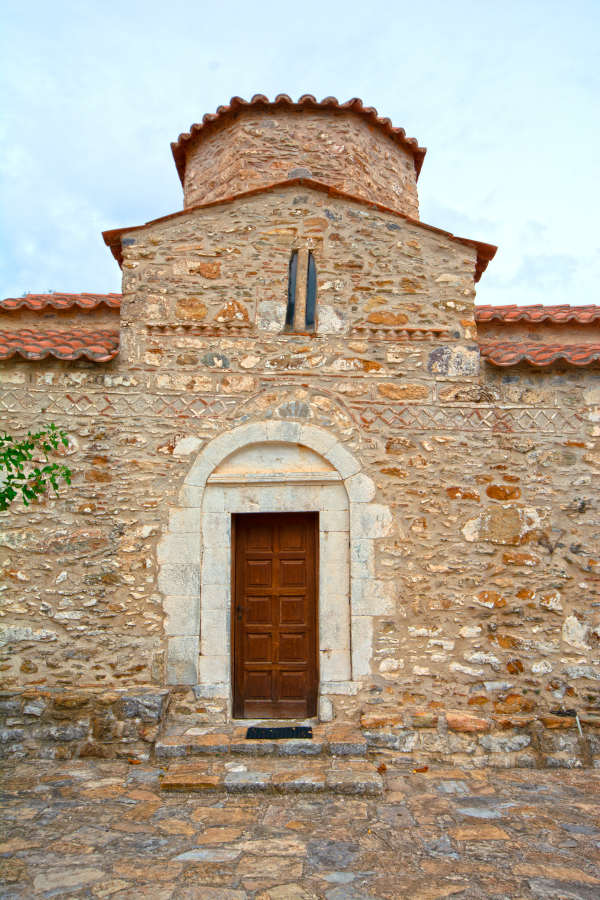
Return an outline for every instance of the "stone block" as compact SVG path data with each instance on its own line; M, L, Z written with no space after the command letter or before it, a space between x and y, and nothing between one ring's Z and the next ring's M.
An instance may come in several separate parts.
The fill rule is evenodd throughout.
M320 559L325 560L329 563L334 561L347 564L350 550L349 534L346 532L321 532L319 537L320 549Z
M199 637L195 635L171 636L167 643L167 660L166 675L168 684L196 684L198 680Z
M324 455L337 443L337 439L333 432L303 423L300 427L298 439L298 443L303 444L318 453Z
M374 579L359 577L351 577L351 608L353 616L370 616L389 615L395 612L397 589L395 581L384 581L380 579Z
M201 528L201 514L199 509L194 507L182 507L178 508L174 507L169 510L169 531L172 533L193 533L200 534Z
M202 571L202 590L208 585L226 585L230 582L231 576L231 549L228 543L215 544L211 541L209 545L205 540L205 551L203 556Z
M391 512L388 507L380 504L371 503L367 504L352 504L350 518L351 536L352 540L364 538L372 539L387 536L392 533L393 523Z
M178 499L180 506L189 508L200 509L202 505L204 490L204 481L200 484L192 484L184 483L179 492Z
M221 684L229 686L231 665L229 656L221 655L212 654L200 656L198 665L199 667L199 677L196 679L198 683L212 685ZM217 696L228 696L228 693L216 695Z
M166 534L159 543L157 549L157 556L159 564L164 564L172 566L191 565L199 565L201 560L201 544L199 536L178 534Z
M322 532L345 532L349 534L349 512L347 508L340 510L332 510L328 509L322 510L319 514L319 527Z
M482 732L489 731L490 726L488 721L479 717L460 711L446 711L446 719L448 727L451 731L471 733L476 732Z
M362 616L353 615L351 625L352 655L352 678L355 679L365 675L370 674L373 643L373 621L372 616L360 615Z
M338 596L342 594L348 595L349 591L349 579L348 564L343 565L338 561L334 560L330 561L326 559L321 561L319 576L319 586L321 601L321 606L329 596Z
M375 578L375 544L373 540L367 539L353 538L350 547L350 556L353 576L360 575L361 579Z
M320 722L329 722L333 721L334 716L333 703L328 697L320 696L318 703L318 717Z
M216 485L208 484L205 489L202 504L202 513L224 512L225 508L225 496L223 488L221 485Z
M219 609L203 609L201 620L201 655L224 655L229 653L230 633L230 606Z
M223 610L231 604L231 589L230 585L224 584L220 584L212 585L212 584L203 585L201 597L201 608L203 613L209 610Z
M147 723L159 723L165 713L169 695L169 691L162 691L154 693L126 694L121 697L117 705L117 714L121 717L128 719L133 718L138 718Z
M193 597L199 595L200 591L200 565L184 565L178 566L165 564L160 568L158 576L158 587L161 592L166 595L173 595Z
M321 650L320 655L320 672L321 678L327 681L342 681L351 679L350 662L350 654L348 650L332 651Z
M346 488L349 498L352 503L368 503L375 497L376 491L376 486L372 479L362 472L360 472L345 479L344 484Z
M166 615L165 626L165 634L169 636L184 635L198 635L200 628L200 595L196 594L183 596L166 596L162 605Z
M331 447L324 455L327 460L334 466L344 480L358 473L361 467L359 463L349 451L338 442Z
M319 639L320 647L324 649L347 649L350 645L350 602L347 594L331 594L321 595L321 614L319 618Z

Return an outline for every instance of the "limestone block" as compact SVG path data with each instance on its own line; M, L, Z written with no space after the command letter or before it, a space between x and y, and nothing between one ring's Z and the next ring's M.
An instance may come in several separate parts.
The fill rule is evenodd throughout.
M376 487L372 479L360 472L345 479L344 483L351 503L365 503L369 502L374 498L376 491Z
M191 485L204 487L209 476L220 461L220 457L208 458L206 448L201 453L185 478L185 485Z
M321 559L319 578L319 587L321 603L330 596L348 595L350 582L348 565L341 565L339 561L333 560Z
M328 698L320 695L318 705L318 716L320 722L332 722L334 717L333 705L332 701Z
M320 651L320 670L321 678L330 681L338 681L349 680L351 676L350 655L348 651Z
M373 540L365 539L353 539L351 543L351 554L352 574L363 578L375 577L375 546Z
M205 551L202 566L202 584L203 590L206 585L225 585L229 584L231 576L231 549L229 543L214 543L211 541L209 545L205 544Z
M319 646L324 649L347 649L350 645L350 606L347 594L322 594L320 600L321 609L319 619Z
M379 579L362 578L352 577L351 582L351 608L353 616L370 616L389 615L395 612L397 589L394 581L386 581Z
M320 549L320 559L330 561L336 560L347 564L350 550L349 541L349 534L346 532L326 532L322 531L319 537Z
M198 635L200 630L200 598L198 594L190 596L166 596L163 605L166 616L164 627L165 634L170 636L185 635Z
M199 640L198 636L182 635L169 637L167 644L167 664L166 675L168 684L195 684L198 680L198 666Z
M224 504L225 500L225 494L222 487L219 485L208 485L204 492L202 503L202 513L223 512L225 508Z
M202 481L197 484L192 484L184 483L179 492L178 497L179 504L183 507L197 508L201 508L204 494L204 482Z
M327 511L342 511L348 509L348 497L345 489L342 484L335 484L312 488L320 505L312 507L315 509L321 509Z
M230 607L226 607L219 609L203 609L201 621L201 652L203 656L211 654L220 655L229 654Z
M195 436L187 436L177 441L173 450L173 456L179 458L187 456L197 451L202 446L202 440Z
M579 621L576 616L572 615L566 618L562 627L562 640L566 643L578 649L583 650L589 649L589 644L585 641L590 627Z
M350 515L350 522L352 539L364 537L372 539L389 535L392 531L393 525L392 515L388 506L372 503L366 504L352 504Z
M231 540L231 515L227 512L217 512L215 513L204 513L202 521L202 528L203 540L206 546L208 542L211 546L215 544L230 544Z
M166 595L192 596L198 596L200 592L200 565L183 565L179 566L169 565L163 565L160 570L158 576L158 587L161 592Z
M201 608L203 612L207 610L215 610L224 609L231 604L231 588L229 584L207 584L202 586L201 601Z
M183 508L174 507L169 510L169 532L174 533L200 533L201 527L201 514L199 508L181 507Z
M372 616L360 615L352 615L352 678L355 679L362 676L370 674L373 645L373 620Z
M194 686L194 694L196 698L214 699L229 698L229 685L226 683L217 683L215 684L198 684Z
M201 544L199 536L176 534L167 534L160 541L157 548L157 556L159 564L164 564L172 566L190 565L199 564L201 556Z
M322 532L349 532L349 512L347 509L341 510L331 510L327 509L320 512L319 517L319 527Z
M358 694L362 686L360 682L352 681L331 682L322 680L320 684L320 689L324 694L333 695L354 696Z
M298 422L288 421L269 421L266 425L266 431L264 440L295 444L300 443L301 430L302 426Z
M230 661L229 656L212 654L200 656L198 660L198 676L197 680L201 683L210 685L230 683Z
M330 431L312 425L304 424L300 426L298 442L308 447L316 452L325 455L338 441L334 434Z
M352 454L338 442L324 454L325 458L334 466L344 480L360 471L361 466Z

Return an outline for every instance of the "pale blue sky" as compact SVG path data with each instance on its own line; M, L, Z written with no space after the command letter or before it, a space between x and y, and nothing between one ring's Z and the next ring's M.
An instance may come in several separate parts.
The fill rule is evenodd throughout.
M100 236L102 230L140 223L182 208L182 196L169 145L181 132L236 94L249 98L253 93L359 97L429 148L419 182L422 220L460 235L500 245L498 254L479 284L479 303L599 303L600 274L600 177L600 0L523 0L444 2L326 0L289 4L265 1L220 3L146 0L68 2L64 0L4 0L0 41L0 297L47 291L119 291L121 274Z

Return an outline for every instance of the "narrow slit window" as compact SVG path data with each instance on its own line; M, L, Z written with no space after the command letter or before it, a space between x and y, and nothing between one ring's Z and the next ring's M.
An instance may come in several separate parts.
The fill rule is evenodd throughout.
M315 329L316 309L317 278L316 265L312 251L309 251L308 256L307 276L306 287L305 322L306 331L312 331Z
M298 255L298 251L294 250L292 253L289 264L288 281L288 292L287 307L285 325L285 331L294 331L295 303Z
M284 331L298 333L314 331L316 324L316 309L317 277L316 264L312 251L305 249L292 251L289 264L287 306Z

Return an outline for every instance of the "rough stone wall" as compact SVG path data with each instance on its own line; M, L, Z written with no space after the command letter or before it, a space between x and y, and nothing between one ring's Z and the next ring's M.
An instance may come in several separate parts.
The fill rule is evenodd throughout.
M419 217L414 157L376 127L349 112L277 110L276 115L267 111L247 110L189 146L184 183L184 203L186 207L228 197L264 185L285 180L296 169L310 172L314 178L347 193L383 204L415 218Z
M375 569L387 586L377 599L373 673L358 694L336 700L337 717L380 716L409 709L407 721L426 729L441 722L456 736L430 734L447 753L524 753L524 764L536 764L523 729L547 716L548 746L558 761L575 752L548 712L574 708L592 725L597 719L600 675L600 586L598 484L600 473L600 376L597 369L480 369L473 315L475 251L416 224L308 189L290 187L155 224L125 239L121 356L110 364L8 361L0 370L2 424L16 431L52 419L74 436L69 458L76 479L58 500L45 499L31 508L1 515L3 681L8 689L142 690L164 683L163 601L157 581L156 546L195 455L207 441L237 424L268 418L309 422L332 430L360 461L394 516L392 532L377 541ZM316 335L284 335L287 265L293 246L312 246L318 269L318 325ZM211 722L223 717L223 705L197 700L189 692L173 702L173 714ZM500 743L473 744L502 731ZM8 730L18 730L20 713L8 719ZM402 743L404 730L389 739Z

